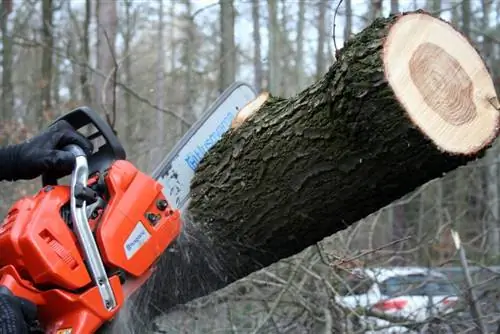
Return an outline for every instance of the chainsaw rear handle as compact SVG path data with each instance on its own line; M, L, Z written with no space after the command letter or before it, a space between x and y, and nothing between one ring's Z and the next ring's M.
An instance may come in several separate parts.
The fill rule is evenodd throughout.
M94 143L94 151L91 156L87 157L88 161L89 175L98 172L102 172L108 168L114 160L126 159L126 153L124 149L111 126L95 111L85 106L75 109L64 115L56 119L53 124L59 121L64 120L70 124L76 131L90 125L97 130L86 137ZM57 180L50 178L42 174L42 183L44 187L48 185L57 185ZM98 143L94 140L101 138Z

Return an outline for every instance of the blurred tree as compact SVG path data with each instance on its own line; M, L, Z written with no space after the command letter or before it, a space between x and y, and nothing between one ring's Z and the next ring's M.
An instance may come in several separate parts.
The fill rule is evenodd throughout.
M280 84L281 80L280 65L281 64L279 55L280 55L281 44L280 37L280 30L278 20L277 1L273 0L267 0L268 10L268 34L269 38L268 47L268 55L267 59L268 67L267 80L268 86L267 90L274 94L279 94Z
M236 51L234 31L235 19L235 14L233 0L219 0L220 10L220 29L221 33L220 50L220 68L219 77L220 75L219 92L221 93L236 80Z
M115 93L115 65L116 61L115 48L118 21L117 10L118 3L113 1L96 1L97 41L97 70L102 76L95 76L95 85L96 103L105 113L109 122L114 126L116 119L115 110L116 106Z
M259 92L262 90L263 76L262 62L261 51L261 35L260 30L261 26L260 19L260 0L252 0L252 16L253 30L254 52L253 62L254 70L254 86L255 90Z
M297 29L296 35L297 33L296 44L297 42L295 61L296 67L295 71L297 76L296 83L298 89L303 89L306 83L305 73L304 54L304 29L306 10L305 0L299 0L298 6Z
M49 111L52 107L52 99L51 95L53 63L53 50L54 46L53 33L53 4L52 0L42 0L42 11L43 15L42 20L43 48L41 68L41 74L40 85L42 97L41 104L40 116L42 116L42 112Z
M1 15L0 19L2 38L2 90L0 115L2 120L7 120L13 115L14 97L12 77L13 57L13 45L9 30L8 21L9 15L12 11L12 1L6 0L2 0L1 4Z
M318 4L318 19L317 24L318 34L316 58L316 72L315 79L318 80L322 77L326 69L325 58L325 50L324 50L326 39L328 29L326 25L325 17L327 10L328 0L320 0Z

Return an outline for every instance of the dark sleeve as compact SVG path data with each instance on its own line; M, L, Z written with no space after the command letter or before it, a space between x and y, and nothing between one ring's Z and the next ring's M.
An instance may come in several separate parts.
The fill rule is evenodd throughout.
M22 312L16 304L15 299L11 296L3 294L0 294L0 334L22 334L29 333L28 327L25 322Z
M16 163L15 154L17 150L17 145L12 145L14 146L9 146L0 148L0 181L6 181L4 180L12 181L15 179Z

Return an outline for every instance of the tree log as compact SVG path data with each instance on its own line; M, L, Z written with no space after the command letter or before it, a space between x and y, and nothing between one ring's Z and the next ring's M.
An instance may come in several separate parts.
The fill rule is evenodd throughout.
M481 58L467 40L447 23L419 11L377 20L368 28L348 42L324 78L291 99L271 97L239 127L222 138L206 155L199 165L193 182L189 212L196 224L200 224L212 240L228 250L225 260L234 264L230 267L247 273L294 254L378 210L425 183L482 155L485 149L497 136L499 116L496 107L498 103L493 83Z
M418 11L378 19L348 42L337 54L337 59L323 78L289 100L269 95L260 108L250 115L244 115L202 159L191 186L191 199L186 217L186 231L162 261L160 270L143 296L149 296L153 292L158 307L164 309L197 298L284 258L291 256L328 236L343 229L416 189L427 182L482 156L498 134L499 104L492 80L480 56L466 38L447 23L424 12Z

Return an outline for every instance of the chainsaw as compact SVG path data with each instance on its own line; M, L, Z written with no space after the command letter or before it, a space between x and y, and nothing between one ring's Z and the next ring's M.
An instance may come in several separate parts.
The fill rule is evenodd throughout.
M44 333L71 334L94 333L115 318L126 300L144 284L155 270L155 265L160 256L178 236L182 228L181 213L189 197L189 182L201 157L229 127L238 110L255 97L255 93L247 84L235 83L225 91L184 136L150 176L139 170L127 160L125 150L109 125L93 110L87 107L77 108L54 121L65 120L77 130L92 128L87 138L94 143L94 150L89 157L75 144L63 148L76 156L76 163L67 185L42 174L42 187L36 194L22 198L11 207L0 228L0 293L10 293L33 302L37 307L39 327Z

